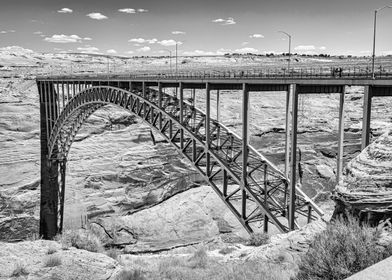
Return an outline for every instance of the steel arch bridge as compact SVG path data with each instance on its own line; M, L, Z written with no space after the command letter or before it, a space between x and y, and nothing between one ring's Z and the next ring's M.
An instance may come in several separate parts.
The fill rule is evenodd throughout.
M261 154L226 127L210 116L210 93L212 85L205 82L203 87L206 91L206 113L195 107L193 101L183 99L183 84L179 83L179 96L164 93L162 89L163 84L159 83L157 91L147 87L145 81L130 88L132 83L105 83L88 83L80 84L58 81L38 80L37 84L40 92L41 112L41 205L40 234L47 238L51 238L62 231L63 225L66 169L67 156L77 133L86 119L98 109L108 104L114 104L121 107L142 119L153 129L158 132L179 152L188 159L213 189L249 233L262 229L268 232L268 223L272 224L283 233L321 216L322 212L300 189L296 190L295 198L291 199L289 192L289 181L282 172ZM295 204L293 225L290 225L290 200ZM249 89L244 83L243 91L248 93Z

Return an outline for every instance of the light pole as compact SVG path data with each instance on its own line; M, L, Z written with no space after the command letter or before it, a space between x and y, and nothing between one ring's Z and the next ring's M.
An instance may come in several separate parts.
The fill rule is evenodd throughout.
M170 56L169 57L170 72L171 75L172 73L172 51L171 51L167 49L161 49L164 51L168 51Z
M291 56L291 40L292 36L286 32L282 31L278 31L278 32L283 34L287 36L289 39L289 52L288 67L288 72L290 72L290 68Z
M176 40L176 44L175 47L176 45L175 52L176 61L176 65L175 72L177 77L178 73L178 43Z
M376 9L374 12L374 23L373 40L373 45L372 62L372 79L375 79L375 70L374 72L375 64L375 52L376 34L376 29L377 13L382 10L386 8L392 8L392 6L388 5L381 8Z

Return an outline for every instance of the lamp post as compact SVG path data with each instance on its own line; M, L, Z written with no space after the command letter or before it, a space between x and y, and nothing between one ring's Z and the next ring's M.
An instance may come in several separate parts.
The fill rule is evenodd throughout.
M392 6L390 5L388 5L381 8L376 9L374 12L374 23L373 40L373 44L372 61L372 79L375 79L375 52L376 34L376 29L377 13L382 10L386 8L392 8Z
M282 31L278 31L278 32L283 34L287 36L289 39L289 52L288 67L288 72L290 72L290 68L291 56L291 40L292 36L286 32Z
M170 74L172 74L172 51L171 51L167 49L163 49L161 50L169 52L169 60L170 70Z

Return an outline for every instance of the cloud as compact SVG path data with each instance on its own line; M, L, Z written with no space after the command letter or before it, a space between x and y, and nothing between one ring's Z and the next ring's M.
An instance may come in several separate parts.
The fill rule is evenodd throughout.
M135 51L130 51L132 50L125 52L128 54L133 54L134 52Z
M173 46L177 44L180 45L182 45L182 42L177 41L170 39L168 40L163 40L158 42L158 44L162 45L163 46Z
M98 13L94 12L96 13L90 13L85 16L87 16L91 18L92 19L100 20L107 19L108 17L100 13Z
M261 34L253 34L248 37L252 38L263 38L265 37Z
M171 33L175 35L182 35L186 34L186 32L180 31L172 31Z
M248 47L244 47L246 48L236 49L235 52L242 53L254 53L258 52L258 50L254 48Z
M0 34L4 34L17 32L14 30L2 30L4 31L0 31Z
M63 8L57 11L59 13L71 13L74 11L71 9L67 8Z
M127 41L130 42L140 44L148 43L151 44L157 43L159 41L155 38L151 39L138 38L134 38Z
M392 55L392 50L388 50L390 51L381 51L381 54L385 56L390 55Z
M117 51L113 49L110 49L106 51L108 54L116 54L117 52Z
M145 46L136 50L139 52L147 52L151 50L151 48L147 46Z
M246 42L242 42L241 45L244 46L249 44L249 42L245 41Z
M63 35L65 34L58 35L56 34L51 37L48 37L44 38L44 41L54 43L78 43L82 41L82 38L77 35Z
M230 53L232 51L229 49L225 49L221 48L214 52L214 51L195 50L193 51L186 51L182 53L183 55L192 56L207 56L218 55L222 55L226 53Z
M327 48L325 46L321 46L319 49L322 51L325 51Z
M85 37L84 36L83 40L89 41L93 39L89 37Z
M235 20L231 17L226 18L228 19L223 19L221 18L213 20L211 21L214 23L218 23L222 25L231 25L236 24Z
M95 47L79 47L76 49L82 53L99 53L99 49Z
M136 10L131 8L125 8L117 10L120 12L131 14L135 14L136 12Z
M41 31L35 31L37 32L33 32L33 34L38 35L43 34L43 32Z
M137 12L142 13L148 12L148 10L146 9L137 9Z
M298 45L300 46L296 46L294 49L294 50L299 51L313 51L317 48L313 45Z

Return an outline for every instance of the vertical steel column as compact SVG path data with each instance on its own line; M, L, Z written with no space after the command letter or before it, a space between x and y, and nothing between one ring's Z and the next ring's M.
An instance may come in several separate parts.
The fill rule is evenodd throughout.
M292 123L291 158L290 190L290 194L289 199L290 199L289 208L289 229L294 231L295 227L295 207L296 185L296 177L297 147L297 136L298 114L298 96L299 92L296 84L291 85L293 89L292 104Z
M65 94L64 85L64 81L62 81L62 95L63 109L65 108Z
M344 145L344 131L345 111L344 104L345 98L345 88L344 87L343 92L340 93L339 110L339 118L338 139L338 150L337 163L337 167L336 182L339 183L342 178L343 166Z
M65 158L60 161L60 174L61 178L60 193L59 192L60 198L60 214L59 229L59 233L62 233L63 228L64 214L65 193L65 189L66 173L66 158Z
M158 82L158 106L160 109L159 113L158 111L159 117L159 128L161 131L162 127L162 100L163 102L162 86L161 82Z
M267 165L265 165L264 168L264 201L265 205L268 205L267 201L268 199L268 185L267 174ZM264 215L264 221L263 230L266 234L268 231L268 225L269 219L267 215Z
M182 127L184 119L184 111L183 113L184 107L184 95L183 84L181 81L179 84L179 120L181 125L180 134L180 148L183 149L184 147L184 131Z
M244 83L242 86L242 120L243 124L242 131L242 180L241 178L242 184L242 192L241 190L242 196L242 210L241 215L243 219L246 219L246 192L245 188L247 185L247 178L248 172L247 174L248 156L248 139L249 125L248 121L249 113L249 90L247 84Z
M206 156L206 174L209 178L210 174L210 156L209 151L211 138L210 140L210 127L211 103L211 95L210 90L211 92L211 87L209 83L206 83L206 121L205 119L206 124L205 128L206 140L205 150Z
M217 113L216 112L217 117L217 121L219 124L220 120L220 92L218 88L217 93L217 98L216 103L217 103L216 107ZM220 126L218 126L217 129L217 146L220 147Z
M142 83L142 94L143 98L146 98L146 83L144 80ZM145 117L146 113L146 104L144 101L142 105L143 107L143 118Z
M364 91L363 115L362 126L362 133L361 150L365 149L369 144L370 136L370 131L371 115L372 95L372 86L365 86Z
M197 89L192 89L192 98L193 102L192 103L194 108L193 115L193 127L195 130L196 124L196 109L195 111L196 105L196 99L195 90Z
M285 122L285 175L287 179L289 177L290 161L290 98L292 90L292 85L289 85L288 89L287 89L286 93Z

